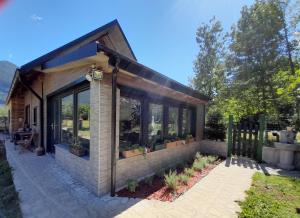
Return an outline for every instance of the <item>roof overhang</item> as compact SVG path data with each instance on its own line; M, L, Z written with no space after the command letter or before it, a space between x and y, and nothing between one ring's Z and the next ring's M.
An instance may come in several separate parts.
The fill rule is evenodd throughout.
M42 64L40 71L47 73L48 72L57 71L81 65L91 64L101 60L104 62L103 59L104 57L108 57L109 65L114 65L113 63L117 56L120 59L119 68L124 71L128 72L142 78L161 85L171 89L177 92L180 92L192 97L202 100L204 102L208 102L210 98L180 83L161 74L118 53L100 44L94 42L86 45L68 54L57 57L50 60Z

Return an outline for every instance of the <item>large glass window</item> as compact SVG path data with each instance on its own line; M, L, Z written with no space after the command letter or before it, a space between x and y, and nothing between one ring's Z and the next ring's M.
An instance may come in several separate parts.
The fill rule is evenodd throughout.
M74 106L72 105L74 104L73 99L73 94L61 98L61 142L69 145L73 143L73 138L74 134L73 123L74 118L73 111Z
M78 117L77 121L78 131L77 133L80 144L88 150L89 150L90 138L90 90L84 90L86 91L79 92L77 95L78 100L77 113L77 117Z
M190 109L185 108L183 109L182 126L182 134L185 136L189 134L191 134L191 119L192 113Z
M163 105L150 103L149 106L149 112L148 127L148 131L149 135L148 137L150 145L153 145L158 142L162 140L163 122Z
M125 97L121 97L120 100L120 149L125 148L132 145L141 143L140 142L141 132L141 102L138 100L131 98Z
M178 136L178 117L179 111L177 107L169 107L169 111L168 128L168 135L172 137L174 137Z

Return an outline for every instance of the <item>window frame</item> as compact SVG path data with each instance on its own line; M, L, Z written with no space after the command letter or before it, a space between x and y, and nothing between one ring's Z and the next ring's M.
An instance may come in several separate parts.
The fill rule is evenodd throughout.
M141 135L140 146L147 146L149 143L148 125L149 125L148 119L149 115L150 103L163 105L163 113L162 138L165 139L168 135L168 131L169 107L178 107L178 136L181 137L183 136L182 129L183 109L186 108L191 110L191 133L195 138L196 122L195 120L196 116L196 107L193 105L178 101L165 97L157 95L133 88L127 86L119 85L118 87L120 90L120 97L124 97L123 96L131 98L138 99L141 101Z
M63 142L62 141L62 136L61 138L62 131L61 127L62 119L62 98L67 97L65 96L73 95L73 140L74 142L75 135L77 138L78 130L78 110L77 112L78 104L78 93L85 91L90 90L90 84L88 83L82 83L84 84L79 84L75 86L71 87L66 90L64 90L54 95L58 100L58 133L59 131L58 138L58 143L69 146L69 145ZM88 154L89 156L89 151Z
M36 126L37 126L37 112L38 108L36 105L33 109L33 125Z
M30 104L27 104L25 107L25 117L24 124L28 126L30 126L31 125L30 118L31 120L30 115Z

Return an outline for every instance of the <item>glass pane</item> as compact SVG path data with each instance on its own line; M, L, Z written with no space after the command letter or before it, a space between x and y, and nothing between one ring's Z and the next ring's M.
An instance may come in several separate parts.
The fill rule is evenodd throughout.
M169 107L169 112L168 129L168 135L174 137L178 136L178 108L174 107Z
M141 105L140 101L130 98L125 97L121 97L120 100L120 149L125 148L131 145L138 144L139 144L140 140L141 126Z
M89 150L90 138L90 90L88 90L78 93L78 106L77 110L78 118L78 139L81 145L87 149Z
M191 110L189 109L185 109L187 108L183 109L183 113L182 132L184 136L185 136L191 133Z
M61 142L69 145L73 143L73 94L62 98L61 101Z
M156 104L150 103L149 106L149 123L148 127L149 137L148 135L150 145L152 145L162 140L163 122L163 105Z

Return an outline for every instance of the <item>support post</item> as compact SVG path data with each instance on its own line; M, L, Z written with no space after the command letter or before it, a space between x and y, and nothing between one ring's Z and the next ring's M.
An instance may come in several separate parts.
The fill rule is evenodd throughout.
M259 118L259 134L258 138L259 136L257 151L256 157L258 162L261 162L262 160L262 150L264 142L265 136L264 138L266 124L265 119L265 115L261 114Z
M118 68L119 63L119 59L120 58L116 57L115 64L115 68L113 69L112 76L112 95L111 114L111 195L112 197L115 196L116 182L116 119L117 113L116 115L117 97L117 74L119 70L119 66Z
M229 121L227 135L227 147L228 145L227 152L227 157L231 157L232 152L233 140L232 134L233 126L233 115L229 115Z

